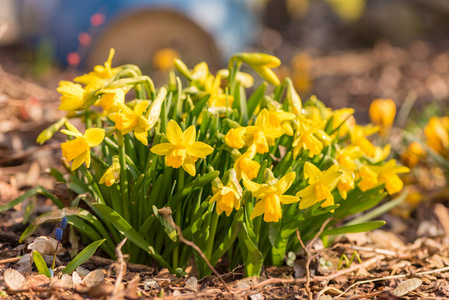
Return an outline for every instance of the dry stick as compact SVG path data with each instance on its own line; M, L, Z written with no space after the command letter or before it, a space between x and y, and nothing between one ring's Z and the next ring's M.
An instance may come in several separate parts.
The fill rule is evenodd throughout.
M369 280L360 281L353 284L346 289L343 293L345 293L354 287L361 284L387 280L392 279L405 278L411 276L408 274L401 274L403 275L386 276L388 277L377 278ZM424 275L436 273L440 272L449 271L449 267L445 267L443 268L437 269L421 272L416 273L412 276L414 277L418 277ZM336 299L342 296L344 294L341 294L336 297L332 299Z
M115 250L117 255L117 262L119 265L119 267L113 292L112 295L117 295L117 293L118 293L123 276L126 271L126 263L124 259L123 255L121 251L122 246L124 245L127 240L126 236L117 246Z
M313 295L310 289L310 265L312 258L312 256L310 252L311 248L323 231L326 226L331 220L333 218L328 218L322 225L320 229L316 235L314 237L307 246L305 246L300 236L299 230L296 230L297 236L298 239L306 254L306 263L305 267L306 271L306 281L305 286L308 297L309 300L313 300Z
M211 264L205 255L202 251L197 245L192 242L187 240L183 237L182 232L179 226L173 222L173 224L176 229L177 230L180 241L196 250L204 260L212 271L218 278L228 292L232 292L231 291L225 282L220 275L216 270Z
M0 260L0 264L14 263L20 261L21 257L13 257L15 258L11 258Z

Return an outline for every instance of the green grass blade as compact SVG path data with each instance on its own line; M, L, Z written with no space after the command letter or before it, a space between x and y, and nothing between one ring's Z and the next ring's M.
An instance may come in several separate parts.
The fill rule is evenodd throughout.
M56 205L60 208L63 208L64 206L61 201L47 190L41 186L37 186L29 190L19 197L15 199L4 205L0 206L0 213L8 210L27 199L35 195L40 194L48 198Z
M93 206L97 208L101 212L105 218L109 220L118 231L125 236L132 242L136 245L144 250L157 260L162 266L167 268L171 270L171 268L165 260L159 255L161 254L156 253L153 247L124 219L116 212L110 208L104 205L98 203L94 203Z
M378 228L386 224L386 222L382 220L374 220L376 221L372 221L358 224L343 226L342 227L325 230L324 230L322 234L323 236L350 233L354 233L365 232L373 230Z
M94 242L90 244L81 251L63 270L63 273L68 274L70 274L79 266L92 256L101 244L106 241L106 239L102 239Z

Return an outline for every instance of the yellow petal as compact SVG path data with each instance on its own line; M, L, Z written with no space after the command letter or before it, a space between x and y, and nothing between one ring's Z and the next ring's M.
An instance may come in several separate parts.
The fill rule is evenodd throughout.
M244 180L243 183L246 188L252 192L254 192L261 188L261 185L252 181L248 180Z
M87 150L88 151L84 151L82 154L78 156L73 160L71 169L72 171L76 169L81 166L81 165L86 159L89 152L89 154L91 153Z
M103 140L105 136L105 130L100 128L91 128L87 129L84 135L85 138L89 146L90 147L94 147L100 144Z
M167 155L171 152L174 147L172 144L168 143L163 143L153 146L150 150L150 151L158 155L162 156Z
M304 175L305 179L309 179L309 184L313 184L320 180L322 173L316 166L311 163L307 162L305 162L304 169Z
M210 146L202 142L194 142L194 143L187 147L187 153L192 156L198 158L204 158L208 155L212 153L214 149Z
M137 115L142 115L145 111L149 105L149 101L144 100L136 104L136 106L134 108L134 113Z
M296 175L296 173L294 172L290 172L281 178L275 185L275 187L279 195L281 195L285 193L290 187L295 179Z
M167 125L167 137L171 144L176 145L177 145L182 143L182 131L180 127L175 120L170 120Z
M65 126L69 129L68 130L76 134L80 134L79 130L73 125L71 123L67 122L65 122Z
M189 146L195 143L196 137L196 129L194 125L189 126L186 131L182 133L182 144L186 146ZM194 154L193 156L195 156Z
M195 160L191 157L188 155L184 161L184 162L182 165L183 168L189 175L194 176L196 175L195 162Z
M257 202L254 208L252 214L251 212L250 220L251 220L263 214L264 213L265 205L265 199L261 200L262 201Z
M289 195L281 195L280 197L279 195L280 201L283 204L289 204L298 202L300 199L301 198Z
M148 132L146 131L142 132L138 132L134 131L134 135L143 145L147 146L148 144L148 140L147 135L148 137Z

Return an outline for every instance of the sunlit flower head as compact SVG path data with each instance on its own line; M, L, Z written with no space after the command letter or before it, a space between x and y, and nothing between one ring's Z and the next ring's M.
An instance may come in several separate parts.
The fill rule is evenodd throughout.
M340 170L342 174L338 180L337 186L340 196L344 199L348 198L347 197L347 192L353 189L354 189L354 174L345 168L341 167Z
M400 191L403 187L403 183L397 174L403 173L407 173L411 170L406 167L396 165L396 161L392 159L382 165L368 165L361 167L358 173L358 177L361 179L358 185L359 189L364 192L377 186L381 184L385 184L385 188L390 195L394 194Z
M243 191L237 178L236 173L234 169L229 169L229 178L228 182L225 187L217 176L215 181L212 182L213 195L209 202L217 202L216 210L219 216L223 211L226 213L226 217L230 215L234 209L239 211L241 203Z
M90 164L90 148L94 147L100 144L103 140L105 136L105 130L98 128L90 128L85 131L84 135L79 132L72 124L66 122L67 131L64 129L60 131L67 135L74 137L74 139L61 144L62 152L63 157L69 161L73 161L71 169L74 170L78 168L84 161L89 168Z
M121 168L119 161L119 156L115 155L112 158L112 162L111 166L107 169L101 178L99 182L100 184L104 184L109 187L110 186L119 181Z
M364 155L364 153L358 146L354 145L350 145L336 152L336 159L341 166L352 172L355 170L356 166L356 161Z
M440 118L436 117L431 117L427 125L424 129L424 133L426 137L426 142L432 150L445 157L449 157L449 117L445 116Z
M282 216L282 211L281 204L286 204L298 202L299 198L295 196L285 195L284 194L294 182L296 176L296 172L290 172L281 178L274 184L271 185L267 184L260 184L247 180L243 181L245 187L252 192L253 197L260 199L256 204L252 213L249 219L254 219L254 218L264 214L263 220L266 222L278 222Z
M161 156L165 156L165 165L175 168L182 167L186 172L192 176L196 175L195 163L198 158L204 158L213 152L213 148L205 143L196 141L196 130L194 125L191 126L183 132L175 120L170 120L167 125L167 137L170 143L163 143L153 146L149 151Z
M60 110L70 111L75 110L82 108L85 103L87 99L88 95L87 91L80 85L72 82L66 81L60 81L57 91L62 94L60 99L61 103L59 107Z
M396 115L396 107L395 102L391 99L375 99L371 104L369 110L369 115L371 120L373 124L379 126L381 135L387 135L392 126Z
M105 90L101 90L101 95L99 99L97 104L102 107L104 111L108 114L119 111L120 107L120 104L124 104L125 98L125 91L122 89L113 89L109 90L103 89Z
M246 131L246 127L240 127L236 128L231 128L227 133L225 136L225 142L229 147L239 149L243 147L245 145L244 138Z
M100 65L95 66L93 71L81 76L75 78L74 81L77 82L88 85L95 81L99 83L98 89L108 79L112 77L118 73L119 68L112 68L111 66L113 57L115 53L115 51L112 47L107 60L104 64L104 66Z
M308 179L308 186L302 190L301 190L295 195L301 198L299 205L299 209L305 209L313 205L318 202L325 200L320 206L324 207L330 206L334 204L334 198L331 192L336 186L342 174L342 172L338 170L338 166L336 165L331 166L331 167L323 172L314 165L308 162L305 162L304 169L304 175L305 179Z
M253 144L256 146L256 152L261 154L269 152L269 146L273 146L275 143L275 139L279 138L284 134L284 130L281 128L271 128L270 123L270 116L268 110L264 108L260 111L258 115L254 126L248 126L246 130L245 141L245 145L249 146Z
M309 157L313 157L321 153L325 145L329 144L330 138L324 131L320 129L318 124L313 126L308 124L304 121L300 121L299 128L295 135L292 146L294 147L293 151L293 155L295 158L299 155L300 151L309 151Z
M253 143L248 149L245 153L238 156L235 160L233 168L236 170L236 175L239 181L243 178L247 178L247 179L251 180L257 176L260 168L260 164L256 161L253 160L256 154L256 147Z
M129 108L129 107L122 103L117 103L120 108L119 112L110 114L109 117L111 120L115 122L115 127L120 130L123 135L128 133L134 130L134 135L143 145L148 145L148 131L151 127L148 120L144 115L145 112L149 105L149 101L144 100L136 104L133 110Z

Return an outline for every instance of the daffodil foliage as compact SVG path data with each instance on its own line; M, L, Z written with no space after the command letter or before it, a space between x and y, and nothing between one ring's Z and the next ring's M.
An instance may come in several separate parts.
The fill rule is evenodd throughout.
M397 165L395 160L387 160L390 148L376 146L370 137L380 128L372 125L357 125L352 115L355 110L347 108L331 110L315 97L302 101L288 78L279 78L273 70L281 64L278 58L258 53L238 53L230 59L229 67L213 74L204 61L191 69L178 59L174 60L167 85L156 88L150 77L143 75L137 65L112 66L114 52L112 50L106 63L95 67L93 71L78 77L72 82L62 81L58 90L61 94L61 110L67 111L67 116L47 129L39 136L38 141L42 144L60 129L68 137L61 146L63 159L69 176L52 173L73 192L72 206L88 206L90 210L61 208L59 212L67 216L68 223L79 230L80 234L91 240L108 239L100 246L109 254L114 255L114 246L126 236L128 240L122 250L129 255L131 262L158 264L175 272L177 268L185 268L193 256L201 276L212 273L199 253L179 241L177 227L181 230L184 237L198 245L213 266L225 255L231 268L243 263L247 276L258 275L263 264L282 265L287 252L300 249L295 233L298 229L303 239L312 239L326 219L333 218L325 232L345 232L346 228L352 232L374 229L381 225L381 221L371 222L345 227L345 223L354 215L372 208L387 196L399 192L404 186L398 174L408 172L408 168ZM36 228L34 223L22 236L29 235ZM445 147L444 140L438 146Z

